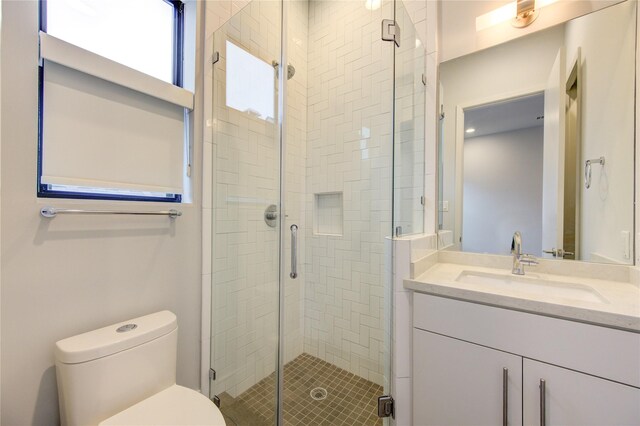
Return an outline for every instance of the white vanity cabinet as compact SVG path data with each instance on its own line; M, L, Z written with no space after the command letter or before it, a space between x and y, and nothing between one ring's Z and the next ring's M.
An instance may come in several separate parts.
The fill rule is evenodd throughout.
M527 359L523 361L523 387L524 415L523 420L525 425L540 425L541 412L544 412L546 425L580 426L623 425L640 425L640 389L559 367ZM540 386L541 380L544 380L544 398ZM544 409L540 408L544 400Z
M505 412L510 425L640 425L640 334L419 293L414 293L413 352L413 424L417 426L444 425L503 425ZM540 390L540 381L544 379L544 395ZM506 367L508 374L505 381L503 375ZM545 423L539 418L544 411Z
M502 424L503 410L508 417L509 424L514 425L520 423L522 418L522 358L518 356L417 329L414 329L414 417L416 425L449 425L454 426L497 425Z

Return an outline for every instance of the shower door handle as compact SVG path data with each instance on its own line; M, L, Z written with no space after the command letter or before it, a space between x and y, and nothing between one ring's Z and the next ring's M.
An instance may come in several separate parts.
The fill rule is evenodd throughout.
M291 232L291 268L290 277L293 279L297 278L297 237L298 225L292 224L290 228Z

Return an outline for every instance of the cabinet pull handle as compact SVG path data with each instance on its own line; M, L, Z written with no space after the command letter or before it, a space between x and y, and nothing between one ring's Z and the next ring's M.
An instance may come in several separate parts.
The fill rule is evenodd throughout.
M508 426L508 368L504 367L503 370L503 423L502 421L503 426Z
M544 379L540 379L539 390L540 388L540 426L546 426L546 382Z

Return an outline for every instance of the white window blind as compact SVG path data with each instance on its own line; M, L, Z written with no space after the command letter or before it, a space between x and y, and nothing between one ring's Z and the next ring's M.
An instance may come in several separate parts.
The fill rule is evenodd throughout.
M184 147L184 107L105 80L45 59L44 63L42 127L42 184L94 187L179 194L183 193Z

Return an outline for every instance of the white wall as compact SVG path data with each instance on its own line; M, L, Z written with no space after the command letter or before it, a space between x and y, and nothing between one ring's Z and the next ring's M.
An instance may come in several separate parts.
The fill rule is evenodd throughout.
M605 166L594 165L592 169L592 186L587 191L581 183L580 222L580 259L587 260L633 263L633 254L629 250L629 257L624 256L624 246L628 248L633 244L634 154L634 97L631 89L635 71L636 2L628 1L568 23L566 28L567 76L573 64L579 47L581 51L582 110L581 115L581 159L580 177L584 172L584 161L605 156ZM625 231L629 236L625 245L622 235Z
M195 203L177 206L184 214L173 222L163 217L66 216L50 220L41 218L38 212L42 206L151 210L168 208L164 203L102 202L36 199L38 64L38 2L2 1L3 26L2 31L1 84L3 120L1 132L2 150L1 234L2 392L2 424L12 425L41 424L58 424L58 405L53 350L57 340L133 317L164 309L176 312L179 321L178 383L198 389L199 367L201 231L200 218L200 171L201 145L195 142L194 189ZM200 119L195 111L195 141L202 140ZM196 105L201 106L201 97L197 96Z
M449 201L449 211L443 213L444 230L453 230L455 234L454 241L459 241L460 229L455 229L456 201L455 193L456 185L455 177L456 167L455 158L456 106L467 107L497 100L503 97L512 97L516 92L520 94L538 92L544 89L548 76L555 59L559 46L563 44L564 32L562 27L557 27L476 53L445 62L440 65L440 80L444 88L444 97L440 101L444 103L445 118L443 128L444 132L443 169L443 200Z
M463 251L509 255L513 233L517 230L521 231L523 242L523 252L538 256L541 254L542 218L543 126L535 126L530 128L465 139L464 149L463 216L462 245Z

